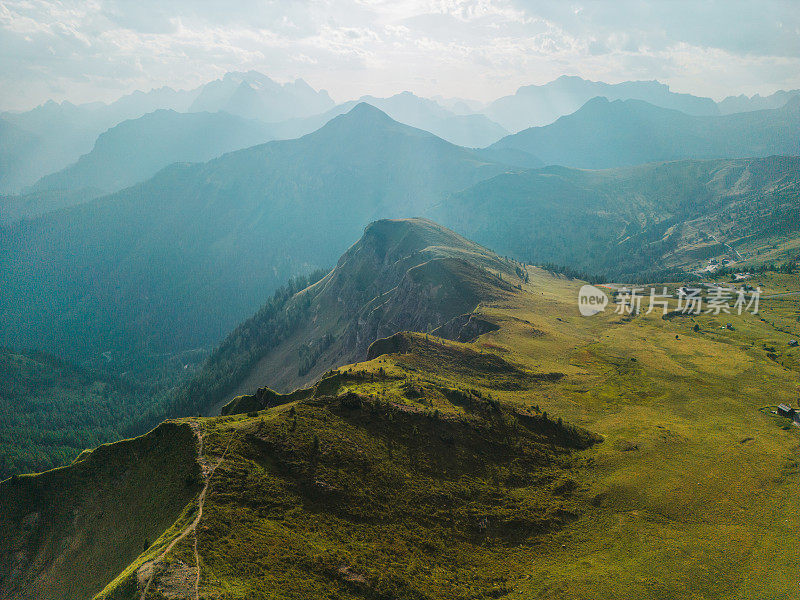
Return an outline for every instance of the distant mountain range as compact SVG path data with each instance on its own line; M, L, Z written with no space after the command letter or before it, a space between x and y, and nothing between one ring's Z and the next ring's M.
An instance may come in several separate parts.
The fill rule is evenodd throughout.
M358 103L348 102L316 116L292 119L279 123L270 123L225 112L178 113L172 110L158 110L135 119L123 122L100 135L93 149L67 168L42 178L30 190L30 194L51 190L85 190L84 199L119 190L152 177L156 172L175 162L204 162L228 152L245 148L276 139L293 139L314 131L332 119L351 110ZM382 109L398 121L428 131L455 144L471 147L486 147L508 133L482 115L456 115L433 102L406 92L389 98L364 97L363 101ZM199 104L209 105L210 97Z
M292 118L274 124L243 115L289 114L276 111L235 110L230 102L222 101L222 91L236 79L230 77L207 85L213 90L192 104L191 109L207 108L221 112L182 113L171 110L159 110L122 122L99 136L93 149L82 156L72 165L43 177L27 190L27 194L51 191L71 191L76 201L119 190L153 176L157 171L175 162L203 162L227 152L244 148L275 139L293 139L314 131L335 117L352 109L358 102L347 102L317 115ZM366 97L362 100L386 111L396 120L431 132L453 143L469 147L484 147L507 135L507 131L481 114L457 115L433 102L407 92L388 98ZM8 174L7 187L18 188L20 182L13 175L28 168L33 152L42 150L43 141L10 123L0 122L0 128L6 127L6 134L0 136L8 148L5 161L0 147L0 174ZM16 211L23 216L37 215L38 209ZM33 206L43 206L46 199L30 198ZM84 189L83 197L73 193ZM23 200L17 200L16 205L23 206Z
M698 117L635 100L609 102L603 98L592 99L574 113L544 127L530 129L502 139L503 129L482 115L457 115L429 100L405 93L387 98L364 97L364 101L385 111L397 121L424 129L456 144L473 147L495 142L483 155L495 161L525 169L551 163L584 168L607 168L663 160L690 158L738 157L796 153L797 100L792 99L782 108L713 117ZM157 111L113 127L99 137L93 150L68 168L42 178L30 191L36 194L43 192L60 192L52 207L62 207L66 192L75 203L143 181L174 162L203 162L227 152L275 139L292 139L316 130L331 119L350 110L356 103L349 101L319 115L270 124L226 113L180 113L173 111ZM10 171L20 161L14 145L39 148L42 141L7 123L6 170ZM16 208L3 210L6 215L27 217L42 212L50 197L35 196L12 201Z
M683 93L672 92L668 86L657 81L631 81L614 84L586 80L576 76L563 76L544 85L532 85L520 87L515 94L499 98L484 107L475 107L471 112L481 112L513 133L532 127L548 125L561 117L575 112L591 99L601 96L610 100L640 100L658 107L676 110L692 116L712 116L759 110L780 108L793 98L800 96L800 90L779 91L764 97L757 94L753 96L730 96L717 103L709 98Z
M610 101L605 98L595 98L570 115L561 118L547 126L530 128L502 139L490 148L522 151L537 157L545 163L582 168L599 169L686 158L736 158L783 154L800 155L800 98L795 98L781 108L717 116L694 116L675 110L661 108L639 100Z
M745 95L734 96L730 96L719 102L718 106L721 114L728 114L758 110L781 108L794 98L800 96L800 89L786 91L781 90L767 96L762 96L758 94L749 97Z
M65 102L59 104L50 101L28 112L7 112L0 114L0 119L38 138L36 146L21 142L13 147L18 159L18 166L7 169L0 162L0 193L18 192L44 176L60 170L74 163L81 156L90 152L99 135L125 120L136 119L159 109L173 110L178 112L223 111L248 119L255 118L264 122L276 122L295 117L307 117L327 110L335 104L324 91L317 92L301 80L288 84L279 84L257 72L230 73L221 79L210 82L193 90L176 91L170 88L161 88L147 92L134 92L110 104L92 103L77 105ZM15 137L3 134L0 129L0 148L14 141ZM136 156L135 160L145 160Z
M191 90L175 90L165 87L146 92L136 91L110 104L92 103L79 105L48 102L28 112L7 112L0 114L0 194L30 193L30 187L41 178L72 167L82 156L90 154L100 135L119 124L159 110L180 112L224 112L244 119L262 122L255 128L270 131L269 137L258 136L261 142L270 139L292 139L316 130L332 118L348 111L359 102L367 102L381 109L397 121L426 130L455 144L467 147L486 147L508 134L533 126L543 126L574 112L595 97L626 100L635 99L696 116L709 116L781 107L799 94L798 90L780 91L769 96L729 97L716 105L711 99L671 92L668 86L655 81L638 81L609 84L565 76L542 86L524 86L513 95L500 98L482 108L477 102L455 98L424 99L407 92L384 98L369 96L335 105L325 90L316 91L302 80L280 84L256 71L231 73ZM149 164L149 171L196 156L201 160L217 156L220 147L230 150L244 147L230 140L226 143L195 148L193 152L156 152L154 157L137 157L132 149L126 160L131 162L130 172L123 168L115 182L108 181L99 187L108 192L142 179L140 165ZM503 158L518 166L534 166L536 162L527 157L507 155ZM145 120L139 133L132 130L138 125L127 125L126 134L134 137L150 135ZM183 129L191 120L176 117L176 123L166 124L167 130ZM51 182L65 183L60 175L35 189L52 189ZM85 158L83 164L104 165L103 159ZM156 148L171 145L155 139ZM123 149L117 147L112 153L121 158Z
M0 314L4 323L2 343L14 346L46 348L78 359L110 350L138 354L175 352L215 343L291 275L330 265L370 220L418 214L450 193L507 170L506 166L426 132L397 123L374 107L361 103L347 114L334 118L319 131L295 140L272 142L229 154L204 164L174 164L146 182L109 196L13 226L0 239L0 276L5 284L0 292Z
M111 104L95 103L76 105L69 102L57 103L50 101L29 111L20 113L8 112L0 114L0 120L10 123L36 137L38 142L33 148L21 144L14 147L20 165L7 171L0 171L0 192L17 192L30 185L42 177L66 167L91 150L98 136L107 129L125 120L134 119L158 109L187 110L193 98L193 92L176 91L169 88L161 88L147 93L135 92Z
M326 91L316 91L300 78L292 83L279 84L268 77L255 71L227 73L223 78L211 82L201 87L196 97L188 109L189 112L213 112L222 111L250 119L257 119L267 122L278 122L293 118L300 118L324 112L333 107L334 103Z
M222 112L179 113L171 110L157 110L136 119L125 121L100 135L91 152L83 156L74 164L56 173L44 177L32 188L32 192L51 190L86 190L89 196L113 192L150 178L163 168L175 162L204 162L228 152L256 145L274 139L273 129L265 123Z
M604 97L610 100L641 100L660 107L676 110L692 115L707 116L719 114L719 109L712 99L672 92L667 85L654 81L632 81L615 84L590 81L575 76L563 76L542 86L532 85L519 88L515 94L497 99L481 111L513 133L534 126L542 126L553 122L560 117L575 112L589 100L596 97Z
M386 98L378 98L371 96L364 96L358 102L364 102L376 107L383 111L396 121L428 131L452 143L471 148L488 146L508 134L508 131L482 114L457 114L432 100L421 98L408 91ZM319 119L328 119L351 109L358 103L353 101L339 105L331 111L320 116Z

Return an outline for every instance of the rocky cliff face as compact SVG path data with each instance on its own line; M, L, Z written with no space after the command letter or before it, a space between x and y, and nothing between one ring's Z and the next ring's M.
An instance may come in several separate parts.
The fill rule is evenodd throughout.
M345 335L345 342L357 358L365 356L367 347L377 339L389 336L399 331L410 331L429 332L443 327L451 320L462 315L466 317L481 303L498 299L506 292L511 290L511 285L500 277L466 260L458 258L433 258L406 271L397 286L371 301L359 311L357 319L350 323ZM449 329L442 329L442 333L449 334Z

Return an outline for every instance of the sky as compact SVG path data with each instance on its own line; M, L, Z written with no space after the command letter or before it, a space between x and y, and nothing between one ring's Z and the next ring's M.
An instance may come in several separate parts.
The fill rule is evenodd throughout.
M27 109L50 99L76 102L111 101L126 93L169 85L177 89L193 88L230 71L257 70L280 82L303 78L316 89L326 89L337 102L366 95L387 96L407 89L423 96L459 97L487 101L513 92L522 85L545 83L565 74L613 83L636 79L658 79L675 90L720 99L728 95L770 93L778 89L800 88L800 3L795 0L724 1L632 0L597 1L455 0L329 0L309 1L199 0L0 0L0 109Z

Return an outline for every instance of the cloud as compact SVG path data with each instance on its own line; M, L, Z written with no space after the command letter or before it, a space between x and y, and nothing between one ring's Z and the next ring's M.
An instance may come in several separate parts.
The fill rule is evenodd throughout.
M232 70L257 69L280 81L302 77L342 101L366 94L385 95L411 88L421 94L489 98L514 91L520 84L543 83L564 73L612 81L659 78L681 91L717 96L800 86L800 13L790 0L685 2L678 0L556 1L502 0L322 0L310 1L242 0L236 4L195 0L6 0L0 4L0 108L27 108L51 97L76 101L111 100L124 92L162 86L193 87Z

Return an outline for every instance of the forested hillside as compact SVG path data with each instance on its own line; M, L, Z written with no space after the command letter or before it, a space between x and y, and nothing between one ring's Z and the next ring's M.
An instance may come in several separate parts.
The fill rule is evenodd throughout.
M126 437L140 434L156 424L160 416L153 403L154 389L136 385L110 374L82 369L51 356L38 353L26 353L0 349L0 480L14 473L36 472L69 463L83 450Z
M556 264L608 279L675 277L702 265L704 260L717 256L738 260L753 257L782 237L796 238L800 232L800 157L771 157L760 159L701 161L679 161L600 171L590 171L555 167L503 174L450 197L427 214L488 247L532 264Z

